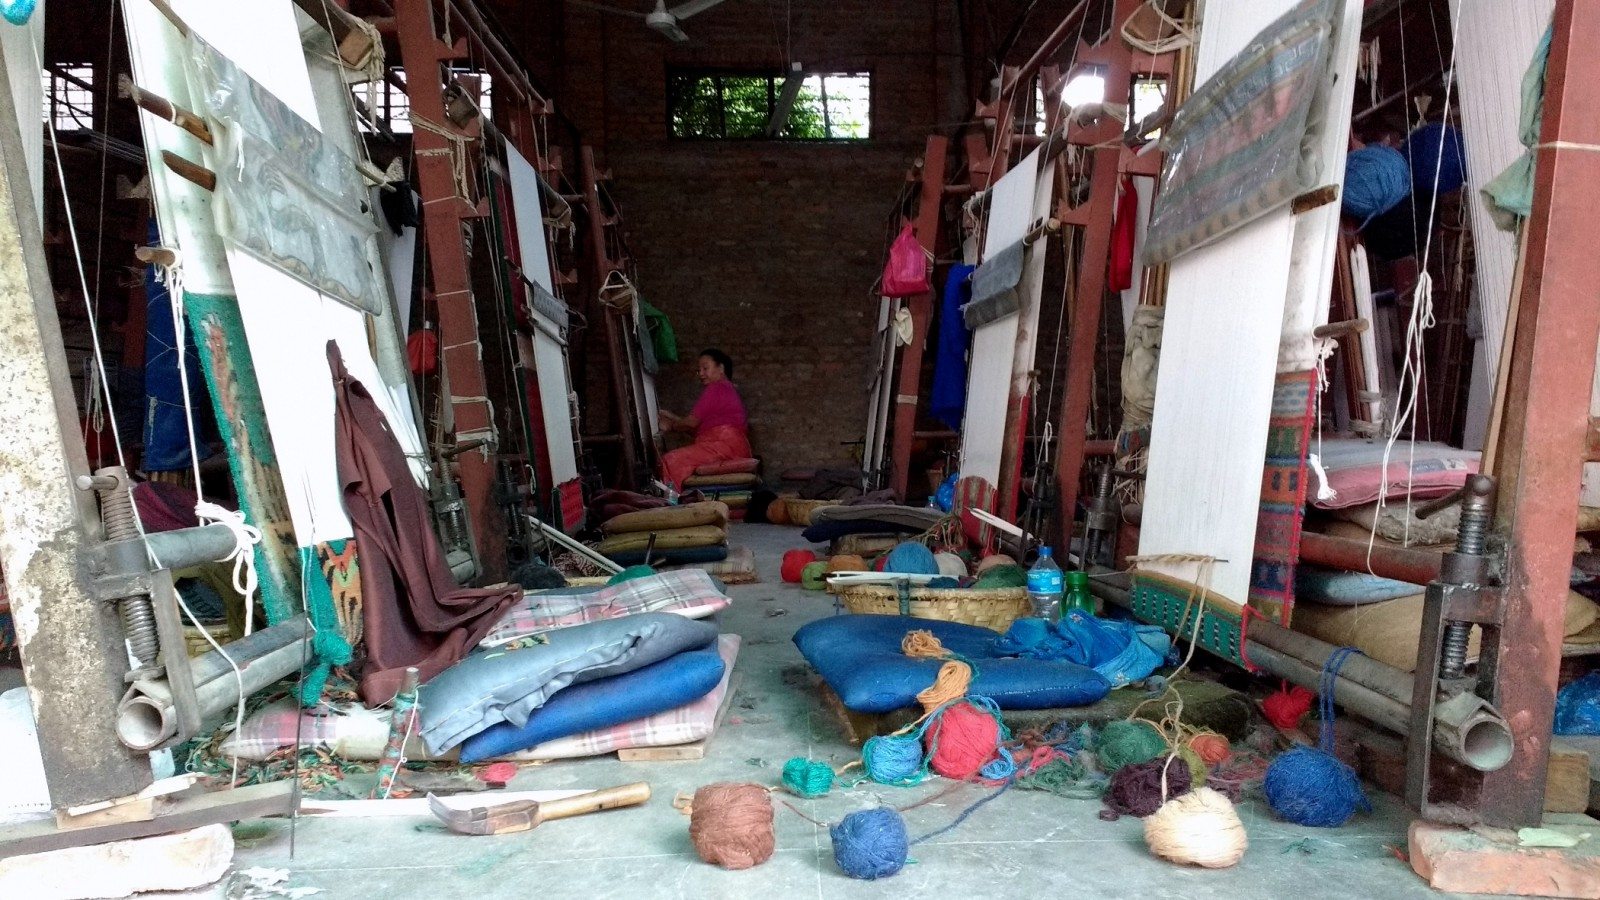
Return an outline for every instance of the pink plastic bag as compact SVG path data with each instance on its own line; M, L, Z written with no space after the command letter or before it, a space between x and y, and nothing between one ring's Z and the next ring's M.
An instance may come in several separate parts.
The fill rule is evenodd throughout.
M930 293L927 256L914 234L912 226L908 223L903 228L890 248L889 258L882 277L882 296L899 298Z

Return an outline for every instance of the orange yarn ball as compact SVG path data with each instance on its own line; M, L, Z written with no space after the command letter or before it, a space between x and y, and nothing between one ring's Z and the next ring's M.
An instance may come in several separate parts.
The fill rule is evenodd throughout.
M767 508L766 516L768 523L776 525L790 525L787 503L782 497L771 501Z
M1224 736L1211 732L1203 732L1192 737L1188 743L1189 747L1209 766L1215 766L1229 760L1232 756L1231 744Z
M839 554L828 559L827 568L828 573L843 572L861 572L868 571L868 565L862 556L854 554Z

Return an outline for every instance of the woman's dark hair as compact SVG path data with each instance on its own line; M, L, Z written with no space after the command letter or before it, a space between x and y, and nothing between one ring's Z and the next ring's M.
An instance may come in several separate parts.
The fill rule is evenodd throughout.
M734 363L730 356L721 350L714 348L709 348L702 351L700 356L710 359L721 366L724 370L725 377L732 380L734 372Z

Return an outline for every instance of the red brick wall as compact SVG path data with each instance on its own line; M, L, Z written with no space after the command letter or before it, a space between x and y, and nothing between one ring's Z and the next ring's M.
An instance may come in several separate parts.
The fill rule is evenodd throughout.
M865 429L867 364L879 300L872 293L907 168L934 127L968 117L953 4L942 0L796 0L788 5L760 0L733 0L682 22L691 42L675 46L634 19L569 4L561 11L560 69L551 85L562 113L576 123L615 177L611 189L623 207L628 245L637 260L642 294L672 317L686 362L665 369L660 379L663 404L685 412L697 394L692 361L702 347L717 346L731 354L753 422L753 438L770 471L844 458ZM872 140L849 144L672 141L667 135L667 67L781 67L789 54L807 66L834 71L869 71L873 74ZM617 5L649 9L647 0L617 0Z

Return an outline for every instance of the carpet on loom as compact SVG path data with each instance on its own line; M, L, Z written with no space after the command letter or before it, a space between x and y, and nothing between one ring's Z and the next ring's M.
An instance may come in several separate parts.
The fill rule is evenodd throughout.
M1274 387L1248 602L1271 620L1288 625L1294 603L1295 571L1298 559L1307 490L1307 455L1313 424L1316 371L1279 373Z

